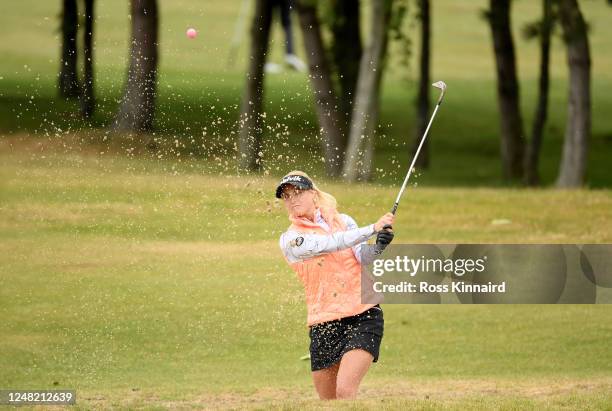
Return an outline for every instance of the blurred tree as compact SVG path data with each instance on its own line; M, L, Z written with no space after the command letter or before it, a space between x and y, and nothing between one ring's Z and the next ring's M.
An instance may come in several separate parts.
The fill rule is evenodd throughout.
M540 181L539 176L539 157L544 126L546 122L548 107L549 81L550 50L551 36L555 20L553 12L553 0L542 0L542 17L540 21L526 26L524 31L525 37L529 38L538 37L540 42L540 69L538 99L535 115L533 121L531 138L528 144L525 160L525 174L524 179L526 185L538 185Z
M94 0L84 0L85 8L85 22L84 26L85 30L83 35L84 71L83 85L81 95L81 113L84 118L89 119L93 114L95 106L93 68L93 47L92 43L93 37L94 9Z
M330 50L339 87L339 101L342 120L343 150L346 145L351 119L352 109L359 70L359 64L362 53L362 45L360 31L360 0L330 0L331 11L330 28L332 35Z
M576 187L583 184L586 171L588 142L590 134L591 116L590 73L591 61L586 23L580 10L577 0L559 0L559 17L563 31L563 37L566 44L567 54L567 61L569 69L569 83L568 114L564 140L563 151L557 183L558 187Z
M410 37L410 26L413 24L406 24L409 18L409 5L412 0L394 0L388 28L389 41L396 43L396 51L394 54L394 66L399 65L405 66L406 68L410 68L410 59L412 55L412 41ZM418 12L414 16L418 18Z
M510 14L511 0L490 0L490 9L483 14L490 24L492 33L497 75L498 102L500 111L502 168L503 176L506 180L519 179L523 176L524 137L522 120L519 105L519 86L516 71L516 63L514 45L511 31Z
M272 15L272 2L268 0L256 0L255 9L251 27L251 41L247 79L241 107L239 139L239 166L246 170L255 170L261 168L261 159L260 155L262 143L263 125L262 112L263 108L264 78L264 68L269 41Z
M125 89L113 127L116 131L146 131L152 129L154 119L158 57L158 9L156 0L131 0L131 12L130 16L132 29L131 35L130 60Z
M296 5L302 30L304 43L309 65L310 79L315 99L315 106L319 124L322 131L322 142L327 176L339 176L342 168L345 143L341 131L341 117L337 99L330 73L330 67L323 44L321 33L321 26L317 15L316 0L298 0Z
M365 180L370 179L374 149L374 131L377 124L379 111L379 97L380 87L383 70L383 62L387 47L389 24L393 2L392 0L373 0L369 42L363 53L360 63L358 80L352 114L352 119L343 172L344 176L347 181Z
M63 7L61 16L62 48L62 52L60 62L60 66L58 87L60 96L65 98L78 97L80 92L77 70L77 41L78 19L77 0L63 0Z
M421 34L421 45L419 63L419 86L416 104L416 131L413 152L416 152L422 136L425 132L429 119L430 93L430 65L431 43L431 27L430 4L429 0L417 0L418 6L418 17L420 22ZM429 144L427 138L423 144L420 154L416 162L417 167L427 168L429 164Z

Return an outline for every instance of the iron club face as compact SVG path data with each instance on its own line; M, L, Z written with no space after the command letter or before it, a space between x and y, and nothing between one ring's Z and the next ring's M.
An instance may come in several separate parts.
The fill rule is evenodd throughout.
M437 103L438 105L441 104L441 103L447 87L445 82L443 81L438 81L434 83L433 82L432 86L441 90L441 93Z
M443 81L439 81L434 83L431 85L442 90L443 91L445 91L447 87L445 82Z

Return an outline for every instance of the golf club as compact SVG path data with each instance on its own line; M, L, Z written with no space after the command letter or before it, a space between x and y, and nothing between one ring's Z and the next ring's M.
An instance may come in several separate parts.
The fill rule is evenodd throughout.
M401 188L396 199L393 207L391 213L395 215L399 204L400 199L405 189L408 182L418 156L432 123L437 111L440 106L446 90L447 86L443 81L439 81L432 84L432 86L440 89L441 93L430 120L424 133L422 137L419 145L416 151L411 164Z

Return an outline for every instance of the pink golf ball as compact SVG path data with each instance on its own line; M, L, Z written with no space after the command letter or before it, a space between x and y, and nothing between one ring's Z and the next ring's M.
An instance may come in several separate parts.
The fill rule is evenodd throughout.
M191 39L195 38L197 35L197 31L193 28L189 28L186 33L187 37Z

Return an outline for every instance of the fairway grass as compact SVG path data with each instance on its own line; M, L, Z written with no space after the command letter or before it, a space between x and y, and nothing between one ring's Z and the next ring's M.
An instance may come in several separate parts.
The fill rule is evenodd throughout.
M104 154L90 146L65 148L42 138L36 144L27 139L5 138L0 141L0 312L3 318L0 341L0 388L76 388L78 409L103 408L148 409L251 408L305 409L325 406L315 400L308 361L299 361L309 348L301 284L281 256L277 239L289 224L283 207L272 197L277 178L261 175L225 175L222 168L203 162L148 158L110 152ZM396 408L447 409L603 409L612 407L612 334L611 309L606 305L471 306L385 305L385 330L380 359L365 378L359 402L333 405L345 409ZM407 190L396 221L396 242L472 243L608 243L612 241L612 192L605 190L552 190L429 188L418 186ZM372 184L350 185L321 179L320 187L337 195L341 209L362 224L370 223L389 209L398 188Z
M303 168L339 200L340 211L350 214L361 226L373 222L390 208L407 169L415 121L413 103L417 88L417 29L412 2L406 22L413 46L409 66L400 64L399 43L390 43L390 57L384 77L372 183L353 185L321 178L323 171L317 122L307 75L288 71L266 78L263 173L254 174L237 171L234 151L247 56L247 26L234 63L228 64L228 49L242 0L161 1L159 82L154 135L117 136L108 132L123 90L127 67L129 32L128 3L122 0L96 1L95 70L97 110L91 124L78 119L78 102L57 99L60 2L21 1L0 3L0 345L0 389L75 389L78 410L102 409L306 409L541 410L612 409L612 308L608 305L384 305L385 329L379 362L371 366L356 401L318 402L307 361L300 360L309 350L302 285L281 256L277 238L290 225L282 204L272 195L279 176L294 168ZM431 168L413 177L398 211L394 243L612 243L612 115L612 24L612 8L603 1L580 2L589 25L592 56L592 128L585 190L516 189L501 180L495 70L489 27L479 14L488 2L441 0L432 3L432 80L444 79L450 88L430 134ZM550 108L543 141L540 169L544 187L555 184L567 115L567 71L565 50L558 35L552 43ZM540 3L524 1L513 4L513 21L525 132L529 133L537 96L538 43L521 37L522 27L540 16ZM269 60L282 60L282 29L274 22ZM185 28L198 28L198 40L185 39ZM301 35L296 27L296 50L304 58ZM371 5L365 1L364 22Z
M362 386L359 399L324 402L317 399L313 389L295 388L262 388L249 391L202 395L184 396L180 399L172 399L154 392L133 391L129 393L87 393L78 409L99 409L111 407L118 409L161 409L184 410L204 409L319 410L403 410L408 409L431 410L489 410L493 409L516 410L545 410L610 409L612 400L612 378L572 380L523 379L453 380L446 379L426 380L415 379L400 381L396 380L369 382Z

